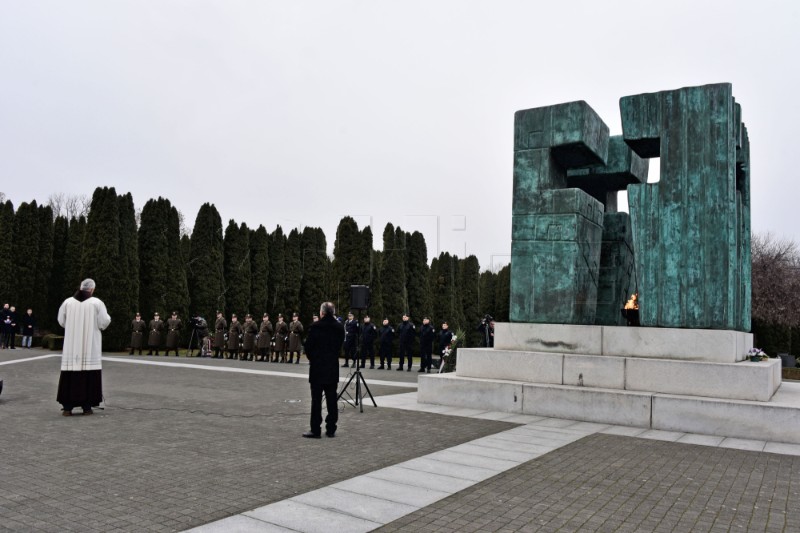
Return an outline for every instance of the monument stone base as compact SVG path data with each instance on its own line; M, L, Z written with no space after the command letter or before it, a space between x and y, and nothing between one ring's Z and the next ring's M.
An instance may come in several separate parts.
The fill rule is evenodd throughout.
M800 385L781 386L781 363L779 359L759 362L744 361L747 351L752 345L752 334L731 331L503 323L495 327L495 348L485 349L460 348L456 373L423 375L419 379L418 402L649 428L783 442L800 443ZM689 350L684 343L692 343L696 351ZM679 344L672 348L670 338Z

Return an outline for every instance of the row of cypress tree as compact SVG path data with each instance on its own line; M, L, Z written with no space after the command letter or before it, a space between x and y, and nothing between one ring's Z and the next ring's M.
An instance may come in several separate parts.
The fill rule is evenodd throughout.
M396 325L407 312L417 324L428 315L436 326L446 319L452 329L465 328L470 346L478 343L477 324L487 312L499 320L508 320L509 269L481 272L477 257L459 258L444 252L428 264L426 243L422 233L405 231L388 223L384 229L382 251L374 250L371 227L360 229L353 218L344 216L337 228L332 257L328 256L326 235L319 227L294 228L286 235L280 225L270 233L262 226L252 229L231 219L224 229L218 210L209 202L200 206L191 235L181 235L181 215L167 198L150 199L137 215L131 194L118 195L113 187L95 189L87 217L55 216L49 205L37 205L36 201L20 204L16 211L10 200L0 204L0 298L22 310L32 307L42 330L58 331L55 317L62 300L75 292L82 278L91 277L98 283L97 295L105 302L113 321L103 338L106 349L122 350L129 341L130 319L139 310L147 321L157 311L163 317L176 310L184 319L198 314L213 323L217 308L227 315L253 313L258 321L262 313L290 315L296 310L307 324L323 300L333 300L342 314L349 308L349 286L370 285L372 301L368 312L377 322L386 317Z

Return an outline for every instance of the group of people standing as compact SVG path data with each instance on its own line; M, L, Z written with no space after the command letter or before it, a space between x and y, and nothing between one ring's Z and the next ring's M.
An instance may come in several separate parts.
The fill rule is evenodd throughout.
M358 354L358 339L361 339L360 362L362 367L366 367L366 358L370 359L370 368L375 369L375 340L379 340L379 351L380 365L377 369L391 369L393 354L393 342L396 335L399 342L399 364L396 370L401 372L406 364L406 371L411 371L413 364L412 346L415 338L419 336L420 348L420 365L418 372L429 372L434 365L432 356L434 340L437 345L437 352L440 356L437 366L441 365L442 360L441 356L445 348L451 345L453 335L447 322L443 322L440 330L436 331L431 324L429 317L424 317L418 333L408 314L403 314L401 324L395 329L385 317L379 330L373 323L369 316L365 316L362 325L355 319L353 313L348 313L348 320L344 323L345 335L344 345L345 359L344 367L349 367L351 358L356 367Z
M361 367L365 367L368 358L371 370L375 368L377 342L380 365L377 369L392 369L394 341L397 336L399 362L396 371L411 371L413 358L412 349L415 339L419 339L421 360L418 372L430 372L434 365L433 355L435 343L439 359L436 364L436 369L441 363L441 353L451 344L453 336L447 322L443 322L439 331L435 330L429 317L424 317L419 331L407 313L403 315L401 323L395 328L385 317L379 329L367 314L360 324L351 311L344 322L339 316L336 321L343 322L345 336L343 344L345 362L342 367L355 366L360 358ZM303 350L303 338L304 328L297 313L293 313L291 322L286 322L283 315L279 314L275 323L271 322L269 314L264 312L260 325L254 320L251 314L247 314L241 322L235 313L227 321L221 310L217 311L213 333L209 341L209 352L213 349L213 358L286 363L299 363ZM173 350L178 357L178 349L184 325L177 312L172 313L171 317L164 322L156 311L149 323L144 321L138 312L133 320L130 355L148 349L147 355L159 355L162 348L167 357ZM193 319L193 326L197 335L197 347L203 346L209 334L204 319ZM312 322L316 322L320 319L315 314Z
M22 333L22 348L31 348L36 324L32 309L27 309L26 313L20 318L16 311L16 307L5 303L0 313L0 349L16 349L16 335Z

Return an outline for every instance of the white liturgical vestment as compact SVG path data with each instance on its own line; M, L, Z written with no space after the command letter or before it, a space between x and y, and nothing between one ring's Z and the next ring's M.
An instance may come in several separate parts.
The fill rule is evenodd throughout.
M103 302L93 296L81 302L73 296L63 301L58 314L58 322L65 330L61 370L68 371L101 370L102 336L101 332L110 324L111 319Z

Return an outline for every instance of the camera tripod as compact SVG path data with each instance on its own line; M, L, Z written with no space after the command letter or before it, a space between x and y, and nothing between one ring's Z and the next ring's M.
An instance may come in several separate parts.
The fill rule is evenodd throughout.
M356 335L356 340L355 369L337 397L337 400L342 400L346 403L355 407L360 407L360 412L363 412L363 398L362 385L367 394L375 407L378 407L361 372L360 360L361 348L360 334L361 330L361 312L359 309L358 316L358 327ZM355 379L355 396L349 394L348 388ZM344 393L348 395L349 399L342 399Z

